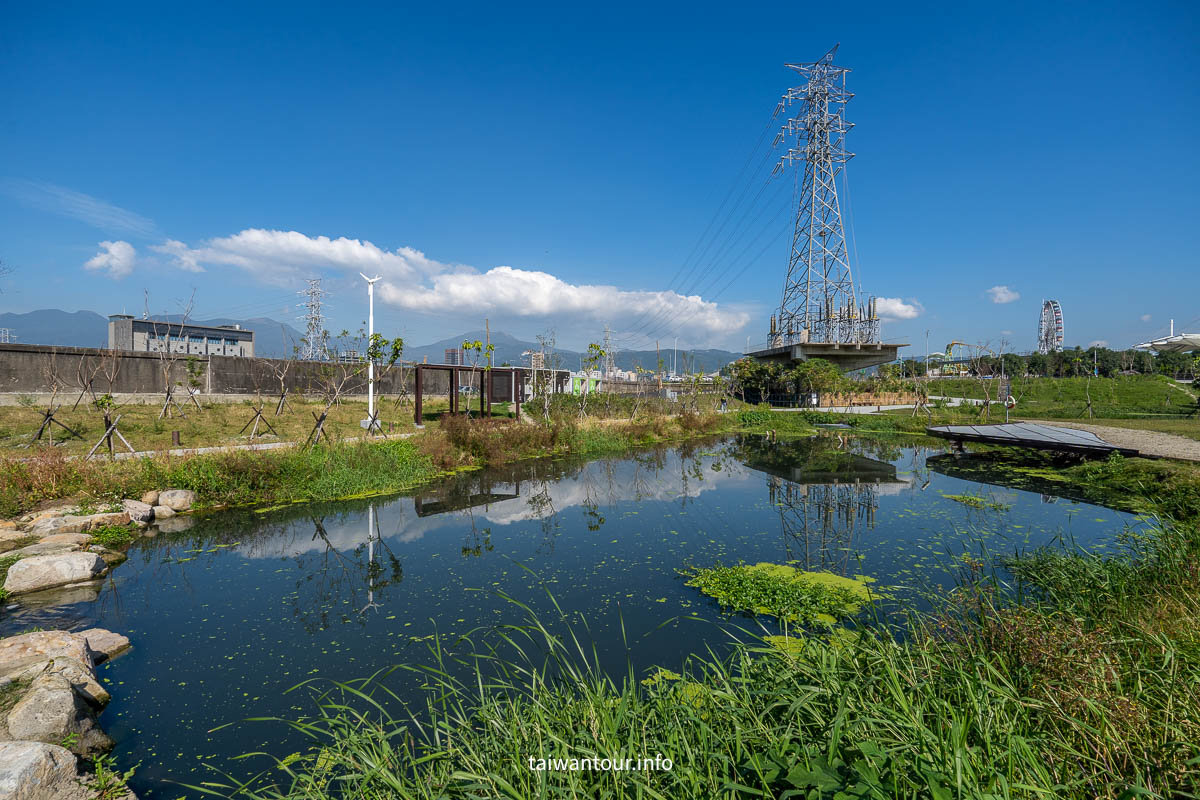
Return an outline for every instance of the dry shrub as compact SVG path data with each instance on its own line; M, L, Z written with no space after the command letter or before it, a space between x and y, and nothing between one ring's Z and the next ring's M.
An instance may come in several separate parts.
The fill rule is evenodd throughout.
M540 424L525 424L505 419L471 419L463 415L444 415L440 423L440 429L452 447L483 464L498 464L554 451L565 441L570 429L565 423L548 425Z

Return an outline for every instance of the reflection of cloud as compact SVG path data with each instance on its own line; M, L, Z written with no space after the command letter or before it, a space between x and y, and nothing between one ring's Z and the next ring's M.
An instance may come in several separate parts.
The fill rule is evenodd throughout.
M520 481L520 496L465 510L425 517L417 516L412 498L401 498L377 508L379 533L384 540L395 543L411 543L441 529L452 529L455 535L461 532L473 516L476 526L503 526L541 518L544 514L529 499L545 493L549 502L540 506L560 512L579 507L590 501L607 504L636 499L640 501L670 501L683 497L695 499L712 490L753 484L758 474L728 459L720 472L705 471L703 481L689 475L685 485L678 459L673 455L662 469L641 468L642 480L638 481L636 465L628 462L619 464L611 477L613 490L609 493L610 477L603 462L587 463L576 476L555 481ZM278 536L237 548L247 558L270 558L289 557L326 550L326 540L311 538L311 528L299 520L297 536ZM351 550L366 543L368 534L365 512L324 522L328 544L340 551ZM492 489L517 492L517 483L496 483ZM631 488L636 482L638 486L636 494Z

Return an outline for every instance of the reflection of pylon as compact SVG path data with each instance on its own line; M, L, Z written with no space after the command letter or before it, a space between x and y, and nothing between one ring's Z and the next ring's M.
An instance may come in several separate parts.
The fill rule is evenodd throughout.
M879 501L875 485L870 483L796 484L772 476L768 483L771 504L779 509L781 528L789 558L800 556L791 552L793 541L803 546L803 560L805 569L840 567L843 574L849 566L851 548L858 530L874 529Z
M308 288L297 293L306 298L305 302L299 305L306 310L306 314L300 318L306 322L305 345L300 355L302 360L323 360L326 356L324 344L324 326L325 318L322 312L322 298L326 295L321 286L321 278L307 280Z

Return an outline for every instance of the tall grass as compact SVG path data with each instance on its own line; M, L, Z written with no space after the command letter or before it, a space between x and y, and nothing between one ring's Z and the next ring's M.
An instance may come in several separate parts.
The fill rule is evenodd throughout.
M83 461L51 449L32 451L27 459L0 456L0 516L14 516L44 501L72 496L91 501L111 501L169 487L195 490L201 507L325 500L370 493L397 491L427 481L440 472L411 439L366 443L346 443L324 448L303 449L295 448L261 452L237 451L175 457L167 455L111 462Z
M1187 798L1200 792L1200 628L1195 528L1162 529L1163 540L1142 539L1123 561L1073 554L1051 562L1039 555L1023 566L1040 594L1023 606L991 579L965 583L934 615L913 618L907 635L897 639L883 626L804 635L780 649L743 636L724 657L711 653L690 658L681 675L663 672L653 680L604 672L583 631L566 623L560 609L549 621L524 608L527 622L466 638L452 655L436 644L428 667L397 667L420 673L427 701L398 714L389 671L352 683L310 684L315 712L301 719L272 720L308 737L309 750L283 758L261 754L269 769L247 782L220 780L203 788L214 795L251 798L474 798L478 797L731 798ZM660 754L673 761L670 771L532 770L529 759L651 759Z

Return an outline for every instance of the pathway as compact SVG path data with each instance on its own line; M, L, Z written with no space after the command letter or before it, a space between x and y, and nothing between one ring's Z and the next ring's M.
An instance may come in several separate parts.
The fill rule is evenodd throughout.
M1142 455L1192 461L1200 461L1200 441L1168 433L1111 427L1087 423L1069 422L1058 420L1044 420L1044 424L1060 427L1090 431L1113 445L1139 450Z

